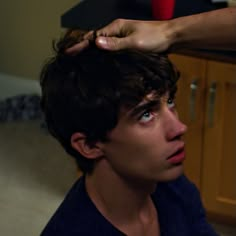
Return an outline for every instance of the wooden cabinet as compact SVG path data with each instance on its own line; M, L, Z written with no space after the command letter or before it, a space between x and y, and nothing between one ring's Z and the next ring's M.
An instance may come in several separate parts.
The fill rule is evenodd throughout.
M207 61L207 71L206 75L207 81L207 99L206 114L204 124L203 151L202 166L202 184L201 189L208 211L215 214L219 212L222 217L236 218L236 65L222 63L211 61Z
M188 126L188 131L185 137L186 145L186 157L185 170L186 174L198 187L201 193L205 207L210 216L215 219L236 224L236 64L223 63L209 60L180 55L171 55L170 58L181 72L177 96L177 107L180 117Z

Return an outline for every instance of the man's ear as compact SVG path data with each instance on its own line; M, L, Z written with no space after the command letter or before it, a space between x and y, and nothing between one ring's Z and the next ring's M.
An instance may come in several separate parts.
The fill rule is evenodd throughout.
M103 152L100 148L95 145L97 144L91 145L90 146L87 142L86 137L83 133L77 132L78 133L74 133L71 137L71 143L72 147L76 150L82 155L88 158L89 159L95 159L100 157L103 156Z

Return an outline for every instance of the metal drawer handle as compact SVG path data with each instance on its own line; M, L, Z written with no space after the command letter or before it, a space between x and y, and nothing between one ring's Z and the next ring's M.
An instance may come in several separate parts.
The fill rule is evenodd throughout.
M217 87L217 84L214 80L211 84L210 88L209 89L209 98L208 115L208 123L209 127L213 127L214 123L214 113L215 103Z
M192 81L190 85L190 89L191 91L190 96L189 107L190 109L189 108L190 114L190 122L195 121L196 117L196 98L198 86L198 82L196 78L195 80Z

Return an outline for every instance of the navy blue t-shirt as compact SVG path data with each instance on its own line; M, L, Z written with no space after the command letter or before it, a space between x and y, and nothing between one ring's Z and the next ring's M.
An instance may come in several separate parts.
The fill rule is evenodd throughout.
M185 176L181 176L177 180L166 183L158 183L158 186L156 190L152 195L153 202L154 202L157 209L161 232L161 236L218 236L206 221L205 212L200 199L199 193L195 186L190 182L189 182ZM41 236L120 236L125 235L112 225L97 209L87 194L85 186L85 177L83 176L73 186L60 206L55 213L43 231Z

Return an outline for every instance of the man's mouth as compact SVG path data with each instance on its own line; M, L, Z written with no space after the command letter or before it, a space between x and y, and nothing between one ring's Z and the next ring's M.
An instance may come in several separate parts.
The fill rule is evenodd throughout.
M184 147L183 147L179 149L174 153L174 154L167 158L168 162L172 163L173 164L177 164L183 162L185 158L185 154Z

